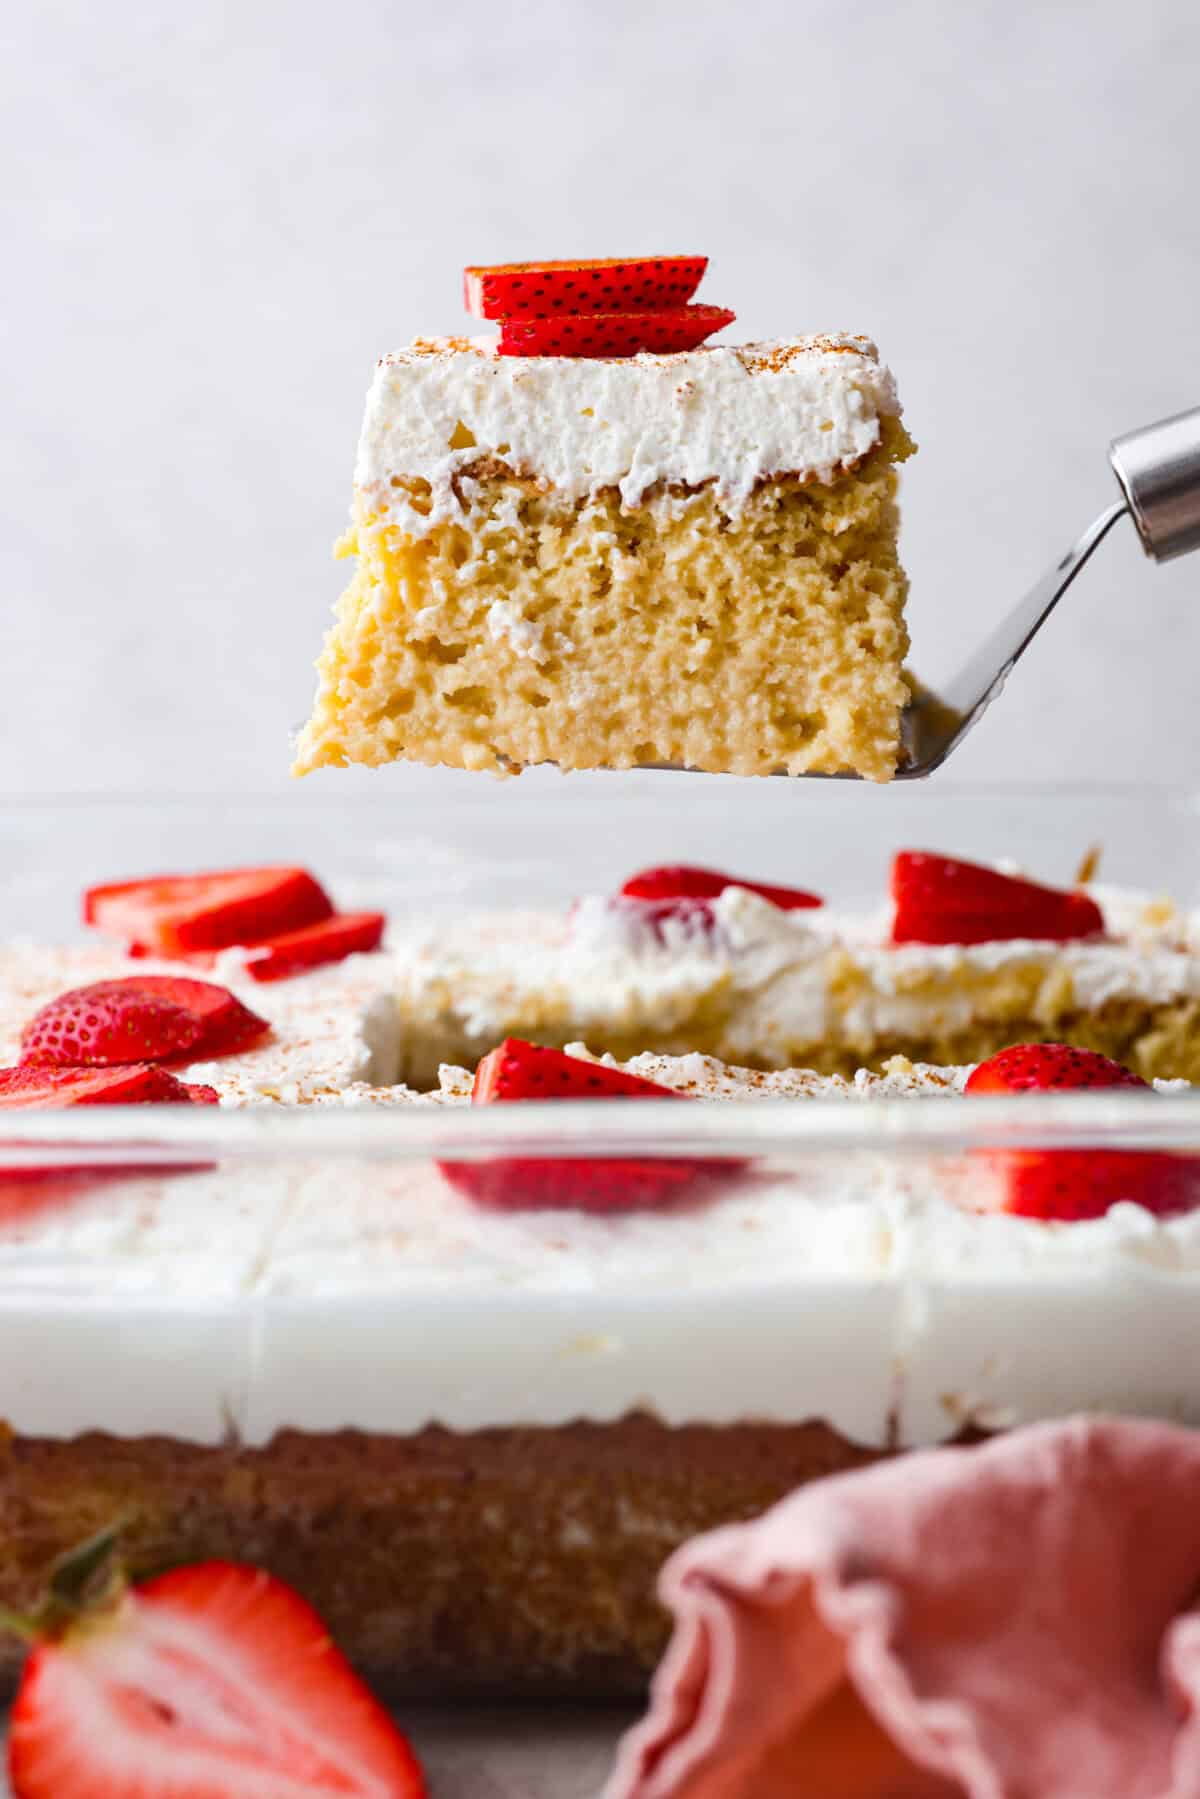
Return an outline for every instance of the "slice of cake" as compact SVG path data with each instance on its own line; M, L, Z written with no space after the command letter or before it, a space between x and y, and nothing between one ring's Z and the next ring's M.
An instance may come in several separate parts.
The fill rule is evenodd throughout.
M339 549L357 562L321 657L314 713L299 739L295 768L407 760L505 772L548 761L566 769L668 765L749 775L851 772L884 781L896 772L906 685L905 579L897 557L896 464L911 452L892 376L863 336L806 336L741 346L669 347L695 340L697 306L672 313L626 314L616 335L576 331L561 317L534 319L518 345L507 317L498 340L421 339L381 360L369 393L356 468L352 527ZM664 332L637 328L638 316L682 321Z
M675 1055L698 1049L732 1063L773 1070L794 1066L847 1075L900 1054L919 1064L969 1064L1013 1043L1048 1038L1102 1051L1150 1077L1200 1079L1200 924L1193 915L1136 893L1099 887L1064 892L952 859L906 853L896 858L893 901L858 912L812 905L813 896L687 868L650 871L616 895L587 897L565 914L497 914L447 922L398 942L402 1077L421 1087L433 1085L442 1062L472 1064L508 1034L561 1045L576 1039L623 1059L646 1051Z

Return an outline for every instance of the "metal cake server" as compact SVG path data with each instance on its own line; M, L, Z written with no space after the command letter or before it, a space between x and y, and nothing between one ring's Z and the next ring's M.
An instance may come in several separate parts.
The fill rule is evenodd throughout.
M921 780L944 764L1001 691L1008 676L1078 574L1120 518L1131 515L1146 554L1162 562L1200 547L1200 407L1114 439L1108 455L1123 496L1096 518L1078 540L989 635L956 678L936 694L918 688L902 717L902 758L896 780ZM853 775L826 778L861 778Z

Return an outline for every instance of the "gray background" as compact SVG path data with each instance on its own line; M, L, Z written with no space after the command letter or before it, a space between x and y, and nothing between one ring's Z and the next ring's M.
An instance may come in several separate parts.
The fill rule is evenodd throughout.
M522 0L414 6L399 0L194 0L186 7L45 0L9 11L0 65L6 238L3 441L1 788L24 792L87 788L284 790L288 731L306 712L313 655L341 577L328 552L345 516L362 398L375 354L417 332L460 328L459 267L467 260L701 248L713 257L704 297L736 306L745 336L847 326L872 332L897 371L921 453L905 482L916 665L936 678L1109 497L1108 436L1200 400L1199 10L1192 0L1059 4L772 0ZM1199 765L1200 559L1155 569L1124 525L955 768L977 778L1194 776ZM407 770L314 779L391 804L431 792ZM612 811L623 789L600 780L595 805Z

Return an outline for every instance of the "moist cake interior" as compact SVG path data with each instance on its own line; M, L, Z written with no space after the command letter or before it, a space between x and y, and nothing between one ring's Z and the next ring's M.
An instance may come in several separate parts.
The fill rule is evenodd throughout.
M584 500L564 500L508 475L479 471L470 477L472 499L459 520L414 540L364 510L340 549L358 563L320 663L317 708L300 744L300 767L406 759L497 771L551 760L564 770L666 764L744 775L854 769L873 779L888 779L895 769L908 640L903 617L906 583L898 559L894 456L907 450L902 426L889 420L884 442L857 471L822 486L783 479L762 482L741 509L730 512L709 486L663 492L627 512L612 487Z

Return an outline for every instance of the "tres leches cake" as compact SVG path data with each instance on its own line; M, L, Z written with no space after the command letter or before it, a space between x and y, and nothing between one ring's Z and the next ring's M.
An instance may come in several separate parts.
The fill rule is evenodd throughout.
M632 263L542 265L468 272L468 305L501 325L496 339L423 338L381 360L368 396L356 467L352 527L339 549L357 563L321 656L314 713L299 739L295 768L407 760L505 772L547 761L566 769L670 765L747 775L854 772L880 782L896 773L906 685L905 579L897 557L896 464L911 452L892 378L869 339L838 333L735 346L699 341L734 314L684 303L705 270L703 257Z
M858 912L824 906L817 895L690 867L662 867L631 877L615 895L585 897L566 914L499 914L444 923L404 940L399 949L402 1075L418 1087L431 1086L442 1062L472 1064L508 1034L559 1046L575 1040L617 1057L702 1051L730 1063L766 1069L801 1067L848 1076L899 1055L922 1064L972 1064L1013 1043L1047 1038L1101 1051L1149 1077L1200 1079L1200 919L1161 900L1111 888L1052 889L996 869L920 852L903 852L894 859L890 900Z
M120 945L66 949L13 945L0 960L0 1109L126 1099L214 1101L241 1109L239 1148L189 1139L187 1167L152 1166L153 1112L130 1112L130 1165L56 1172L39 1144L36 1169L0 1168L1 1603L25 1607L53 1557L121 1516L133 1573L218 1555L263 1566L305 1594L362 1668L390 1688L591 1694L635 1691L658 1658L667 1625L652 1595L658 1565L681 1540L718 1522L751 1516L802 1482L906 1448L1086 1408L1200 1420L1200 1183L1193 1158L1142 1151L987 1151L905 1160L869 1134L831 1156L765 1147L731 1159L673 1146L666 1155L472 1156L466 1108L547 1099L658 1101L656 1138L699 1099L868 1109L890 1102L978 1107L987 1093L1097 1088L1153 1106L1180 1103L1099 1055L1055 1046L1016 1047L971 1070L892 1065L852 1077L729 1067L699 1053L626 1062L507 1041L472 1070L446 1066L429 1095L400 1085L394 959L379 950L334 959L333 906L303 871L273 869L94 889L86 911ZM326 1107L301 1149L262 1155L281 1108ZM382 1109L406 1127L381 1156L370 1151Z

